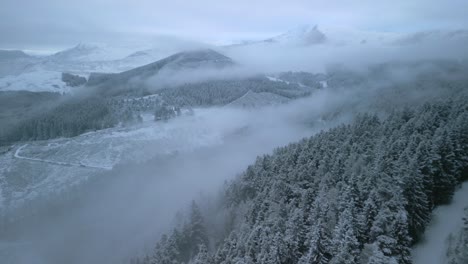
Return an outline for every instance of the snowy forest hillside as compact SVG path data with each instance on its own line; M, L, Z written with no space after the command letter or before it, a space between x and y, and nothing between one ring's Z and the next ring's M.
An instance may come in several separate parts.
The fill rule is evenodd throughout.
M57 1L0 0L0 207L0 264L468 264L468 15L468 0L321 1L281 0L118 1L104 0Z
M145 257L133 260L133 263L310 263L318 264L355 263L369 264L412 263L411 247L418 242L430 220L432 210L438 205L449 203L457 186L468 178L468 96L463 90L454 94L433 100L418 106L407 106L392 112L385 119L372 114L360 114L349 124L340 126L275 150L273 154L261 156L239 176L225 185L225 190L214 200L193 202L186 218L158 242L154 250ZM461 233L453 240L462 240L466 237ZM458 244L452 250L460 250Z
M117 74L92 74L85 86L75 94L60 95L48 92L36 93L24 91L0 91L0 102L7 102L0 105L0 111L6 114L0 114L0 146L12 144L19 141L52 139L62 137L73 137L88 132L115 127L121 124L130 124L141 120L142 113L154 113L163 105L167 107L180 108L224 106L240 98L249 91L271 93L280 98L285 97L282 102L307 96L319 89L319 82L323 77L310 73L290 73L284 76L292 81L273 81L260 74L246 74L238 76L224 72L225 68L233 67L234 63L230 58L211 50L181 52L150 64ZM193 74L203 76L195 80L184 75L188 75L187 70L194 71ZM168 78L163 72L169 68L175 79ZM174 80L178 78L183 79L179 83ZM212 78L205 77L207 71ZM79 76L68 75L78 79ZM212 77L219 75L223 77Z

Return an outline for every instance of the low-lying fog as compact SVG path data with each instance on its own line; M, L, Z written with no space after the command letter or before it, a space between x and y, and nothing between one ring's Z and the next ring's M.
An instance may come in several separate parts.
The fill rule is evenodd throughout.
M118 263L123 259L134 256L142 250L153 246L155 239L160 232L165 230L174 218L176 212L181 210L202 192L209 194L220 189L224 181L232 178L243 171L248 165L254 162L257 155L271 152L274 148L313 134L319 130L331 125L320 121L315 111L328 107L324 103L329 95L325 94L287 105L256 110L247 110L227 108L196 109L194 116L184 116L170 120L166 123L154 123L155 126L187 125L194 130L207 130L208 135L220 135L221 137L210 145L186 152L180 151L166 156L160 155L143 164L126 164L117 167L113 170L96 176L105 179L103 184L88 187L78 202L67 203L59 208L52 208L38 219L21 225L17 230L10 230L12 241L4 242L2 253L13 254L20 259L19 263ZM162 150L152 150L149 146L146 150L149 156ZM201 140L194 136L193 141Z
M462 30L460 39L452 39L448 38L432 40L423 40L405 43L401 43L396 40L386 43L378 42L354 43L335 43L327 42L310 46L298 46L292 47L280 45L273 45L263 44L242 46L225 49L225 54L251 70L260 70L264 72L287 71L325 72L331 66L340 65L353 70L364 70L369 65L396 61L405 62L436 59L459 60L467 58L468 32Z

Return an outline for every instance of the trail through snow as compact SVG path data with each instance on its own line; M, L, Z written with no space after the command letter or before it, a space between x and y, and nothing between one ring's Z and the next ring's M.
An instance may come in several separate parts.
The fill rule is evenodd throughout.
M440 206L434 210L433 216L431 222L424 235L423 241L415 246L412 253L413 257L413 264L445 264L446 254L448 246L447 240L450 234L459 231L463 223L462 218L464 214L464 208L468 206L468 182L465 182L460 189L457 190L450 205Z
M21 150L27 146L29 144L25 144L17 149L14 154L14 157L18 159L22 159L24 160L40 162L58 165L65 166L81 167L88 168L101 169L108 170L112 169L112 167L102 166L96 166L88 165L81 163L71 163L48 160L36 158L32 158L23 156L20 155Z

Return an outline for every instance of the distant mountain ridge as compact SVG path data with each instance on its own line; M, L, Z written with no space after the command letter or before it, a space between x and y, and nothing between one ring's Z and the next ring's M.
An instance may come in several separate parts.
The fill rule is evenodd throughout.
M336 27L320 27L317 25L302 25L287 31L285 33L261 40L245 40L239 43L228 45L226 47L231 48L247 46L268 45L297 46L307 47L322 44L337 45L339 46L351 44L368 44L391 45L412 45L427 42L450 42L448 41L468 42L468 30L464 29L452 30L428 30L409 33L365 31L347 28Z
M33 56L28 55L24 52L20 50L0 50L0 60L8 60L22 58L30 58Z
M324 43L327 39L325 34L319 30L318 25L311 26L305 25L289 31L285 33L275 37L265 40L265 42L288 43L300 45L311 45Z
M142 43L129 43L125 42L108 44L81 43L75 46L48 56L32 56L25 52L18 50L0 50L0 91L21 90L36 92L54 92L67 93L72 91L60 78L63 72L70 73L85 77L91 76L91 84L101 83L118 77L127 80L126 74L135 76L156 70L159 66L154 62L171 57L174 61L160 67L165 70L192 69L205 66L217 68L224 62L231 63L225 58L203 60L203 56L187 49L213 47L207 44L176 40L168 40ZM335 48L337 53L329 53L335 56L339 51L346 55L353 52L345 46L357 49L401 48L418 49L419 44L428 50L421 56L454 58L458 59L463 54L453 54L453 52L468 44L468 30L464 29L454 30L431 30L409 33L364 31L343 27L328 27L313 25L308 25L295 28L284 33L257 41L245 41L241 43L227 46L218 46L216 49L245 64L245 60L253 60L259 51L270 52L289 51L296 56L284 56L285 60L290 58L294 60L303 54L301 49L320 52L322 48ZM179 58L170 56L182 51L186 55ZM345 56L336 55L338 61L345 60ZM265 60L267 56L259 56L257 60ZM438 47L451 46L446 51ZM152 69L142 67L150 65L153 64ZM290 69L280 69L285 72Z
M320 30L319 31L318 25L311 26L309 25L304 25L288 31L282 34L269 38L257 41L242 41L244 42L229 45L226 47L233 47L255 45L260 45L279 44L284 45L303 46L307 46L325 43L328 37Z
M29 71L34 63L35 63L39 60L37 57L31 56L27 54L23 51L17 50L0 50L0 91L3 87L2 82L3 77L10 75L15 75L23 73Z
M201 50L196 50L177 53L164 59L142 66L116 74L112 74L92 73L89 78L88 82L88 86L118 85L119 84L126 83L131 80L137 78L141 80L154 76L162 70L174 70L174 71L187 69L208 68L212 68L219 69L227 67L234 66L235 64L232 59L210 49L205 49Z

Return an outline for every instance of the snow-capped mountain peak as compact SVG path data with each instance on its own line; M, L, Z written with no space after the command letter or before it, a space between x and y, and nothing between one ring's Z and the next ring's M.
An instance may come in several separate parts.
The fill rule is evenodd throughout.
M271 42L288 43L302 45L311 45L324 43L327 39L325 34L319 30L317 25L312 26L310 25L303 25L291 30L290 30L285 33L267 40L265 40Z
M61 51L51 56L50 55L50 59L60 61L79 61L83 62L92 61L106 61L120 59L125 57L135 51L124 47L119 47L96 43L81 43L71 48Z
M277 44L289 46L307 46L325 43L328 39L326 35L320 30L317 25L312 26L310 25L302 25L304 26L299 26L284 33L273 37L257 41L247 41L245 40L240 43L228 45L228 47L233 47L255 45L262 44L260 45L269 44Z

